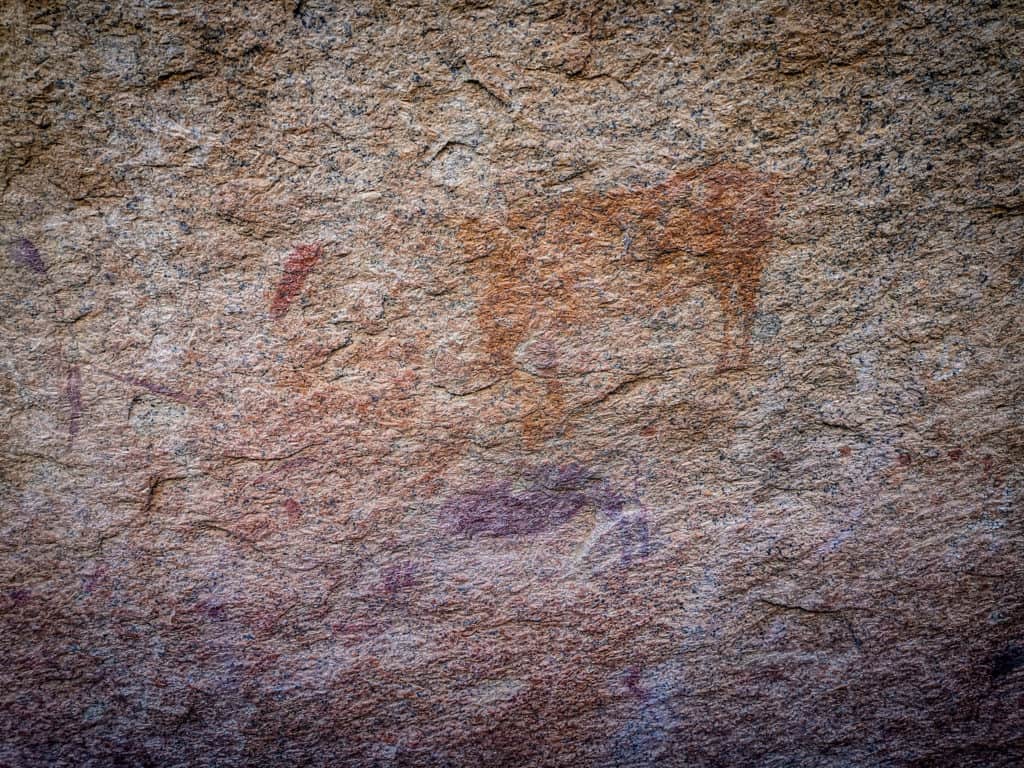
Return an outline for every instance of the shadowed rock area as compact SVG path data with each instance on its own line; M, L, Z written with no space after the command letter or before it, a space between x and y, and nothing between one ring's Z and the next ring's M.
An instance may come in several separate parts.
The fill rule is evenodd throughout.
M1024 413L1024 207L1021 184L1024 9L1019 3L632 2L7 2L0 5L0 608L0 766L431 766L969 768L1024 764Z

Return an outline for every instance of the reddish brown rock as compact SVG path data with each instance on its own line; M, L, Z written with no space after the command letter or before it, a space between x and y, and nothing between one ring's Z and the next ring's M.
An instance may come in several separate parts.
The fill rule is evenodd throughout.
M0 240L0 332L0 765L19 766L1015 766L1024 762L1024 655L1021 382L1020 15L1012 4L412 3L17 3L0 8Z

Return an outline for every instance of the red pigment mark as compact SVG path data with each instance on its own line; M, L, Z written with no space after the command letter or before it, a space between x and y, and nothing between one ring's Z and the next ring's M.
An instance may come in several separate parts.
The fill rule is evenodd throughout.
M81 582L81 589L84 594L92 594L104 579L108 570L106 565L101 565L93 569L91 573L84 574L79 577Z
M356 621L355 622L333 623L331 628L342 644L347 647L357 645L384 632L386 628L381 624L372 622Z
M950 460L959 462L963 457L964 453L961 448L956 448L949 450L948 455Z
M69 425L69 438L72 442L79 432L82 415L81 386L80 372L77 364L69 367L65 388L65 394L68 401L70 414Z
M271 316L275 318L283 317L287 312L291 304L300 294L307 278L318 262L322 254L322 246L318 244L298 245L284 265L284 272L278 284L270 309Z
M395 566L393 566L385 570L382 584L384 592L389 595L393 595L400 591L413 587L416 583L416 574L417 566L415 563L407 561Z
M644 698L648 692L641 686L641 672L637 667L632 666L627 669L623 680L624 686L630 695L637 698Z
M262 633L270 634L274 632L278 626L296 606L296 602L292 602L281 610L269 616L262 613L255 620L252 624L253 628ZM276 596L272 596L280 602L280 595Z
M842 446L838 449L841 456L845 457L849 457L852 453L852 449L848 446Z
M23 588L12 588L3 593L0 603L0 613L5 613L21 607L27 604L32 599L32 593L29 589Z
M193 608L194 612L215 622L224 621L227 617L227 611L223 603L213 598L206 598L208 599L198 601Z
M302 511L301 506L296 500L289 498L284 502L284 510L289 519L289 521L293 523L298 521L301 516Z
M288 474L293 470L314 463L312 459L304 457L297 458L282 462L274 468L257 476L251 484L257 487L263 487L274 481L275 477Z
M27 267L33 271L40 274L45 274L47 269L38 250L34 244L26 238L22 238L12 244L9 250L9 257L15 263Z
M142 378L127 376L107 371L101 371L114 379L133 386L140 387L167 399L186 405L195 405L194 400L188 396L182 393L159 384L154 383Z

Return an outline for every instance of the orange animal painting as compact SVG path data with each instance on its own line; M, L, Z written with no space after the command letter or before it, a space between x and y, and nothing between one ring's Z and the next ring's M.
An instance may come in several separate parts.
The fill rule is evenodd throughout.
M582 327L599 327L611 313L650 314L683 301L698 286L709 288L720 307L723 328L720 347L713 352L719 370L747 366L751 358L751 336L762 273L765 267L778 208L776 183L770 175L736 165L718 165L678 172L662 183L647 187L567 195L552 203L544 200L513 206L501 215L466 221L459 235L469 266L479 278L476 282L477 318L488 363L500 376L515 376L517 348L538 332L549 338ZM549 360L536 363L545 382L540 400L525 411L523 432L526 443L534 443L555 431L565 418L565 387L558 374L558 352L553 350ZM616 307L610 307L605 288L613 288Z

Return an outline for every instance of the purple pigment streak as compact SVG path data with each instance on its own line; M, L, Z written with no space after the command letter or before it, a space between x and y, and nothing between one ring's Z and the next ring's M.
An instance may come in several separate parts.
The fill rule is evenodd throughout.
M69 435L72 440L76 437L79 432L83 409L81 395L81 381L80 372L78 366L70 366L67 377L65 392L69 405L70 412L69 429Z
M33 271L40 274L46 274L47 269L37 248L32 242L26 238L22 238L10 246L9 253L10 259L16 264L27 267Z
M153 393L182 404L189 405L194 405L193 400L186 395L182 393L159 384L154 383L142 378L127 376L108 371L104 371L105 374L123 383L143 388Z
M651 553L650 532L645 513L641 513L633 517L622 517L619 524L620 529L619 534L621 553L621 564L627 566L637 559L644 559Z
M441 511L442 517L454 533L470 536L487 536L498 537L537 533L558 527L588 507L618 519L627 500L603 482L594 481L592 473L577 464L564 465L543 465L526 489L515 491L510 480L490 483L456 497L445 504Z
M394 595L402 591L410 588L416 585L417 580L416 576L417 568L416 564L411 562L405 562L385 569L382 585L384 592L389 595Z

